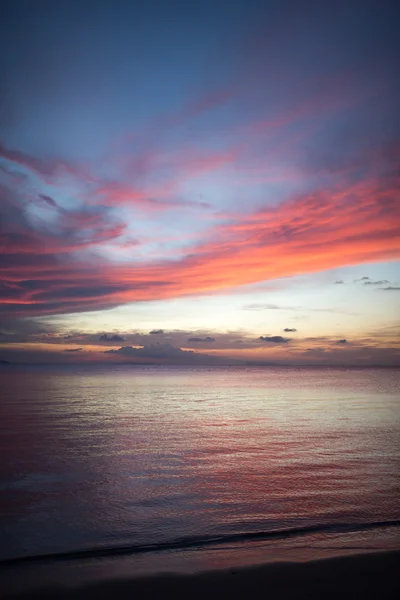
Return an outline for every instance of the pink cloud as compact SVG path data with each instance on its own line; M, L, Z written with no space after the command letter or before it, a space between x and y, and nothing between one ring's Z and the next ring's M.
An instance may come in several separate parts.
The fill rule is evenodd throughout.
M6 242L3 248L13 255L14 259L0 268L1 280L6 283L20 283L23 291L25 280L36 281L34 287L18 294L18 289L3 295L2 302L18 313L29 303L30 315L96 309L141 300L152 300L196 294L216 293L240 285L366 262L398 259L400 255L400 205L398 191L400 182L397 175L355 183L348 182L347 174L333 189L325 189L291 198L279 206L262 210L210 229L207 236L210 241L192 246L188 257L170 262L154 263L139 261L129 265L106 262L89 256L84 260L56 260L79 246L79 241L69 247L66 240L50 237L15 239L14 243ZM102 221L83 214L70 216L76 223L87 218L90 226L97 227L96 234L86 240L87 245L98 243L123 233L123 225L118 225L102 228ZM20 258L28 253L33 255L33 260L28 263Z

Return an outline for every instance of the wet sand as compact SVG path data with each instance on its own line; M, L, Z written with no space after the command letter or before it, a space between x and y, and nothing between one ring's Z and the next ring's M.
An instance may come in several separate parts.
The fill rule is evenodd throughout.
M184 575L178 574L164 574L120 580L99 582L77 587L57 587L36 589L22 594L0 594L2 598L11 598L23 600L44 598L48 600L58 598L63 600L120 599L201 599L207 600L215 598L260 598L286 600L305 598L310 599L387 599L397 598L400 591L400 551L339 557L302 563L272 563L262 566ZM16 570L15 577L19 577Z

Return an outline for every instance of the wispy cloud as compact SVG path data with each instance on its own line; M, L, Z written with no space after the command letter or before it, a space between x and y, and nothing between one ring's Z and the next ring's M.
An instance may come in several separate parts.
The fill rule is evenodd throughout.
M124 224L110 225L103 215L96 214L92 223L90 213L71 214L61 226L65 234L61 236L32 230L26 221L13 233L8 227L2 234L4 259L0 271L4 282L14 282L20 285L20 294L15 289L2 299L2 303L18 309L22 305L33 314L40 314L102 308L139 300L159 299L214 292L240 285L339 267L352 264L399 258L398 240L400 216L393 180L382 182L359 183L335 192L322 191L292 199L274 208L268 208L211 231L218 241L192 247L190 255L169 265L161 264L134 263L128 266L122 264L100 263L93 257L78 261L60 262L58 257L63 253L113 239L124 231ZM72 224L82 222L86 236L76 238ZM24 280L31 281L36 289L24 290ZM262 306L250 305L249 310L261 310ZM264 308L274 310L275 305L267 304ZM30 259L21 258L30 254Z
M35 172L45 181L50 175L52 185L67 177L67 183L79 183L74 203L63 200L61 188L60 197L42 189L32 195L24 184L2 185L1 197L0 249L2 253L0 272L2 291L0 306L9 315L40 315L98 310L138 301L157 300L223 292L243 285L364 263L399 259L400 205L398 201L399 177L395 168L400 154L400 146L376 148L347 163L332 159L334 179L320 180L311 179L306 191L287 193L275 202L269 198L244 212L234 211L219 214L181 247L178 255L168 260L166 251L157 260L151 260L151 253L141 252L141 242L132 237L135 220L130 221L126 211L141 206L151 216L154 206L162 210L196 206L202 208L209 204L182 193L182 185L206 174L220 174L225 182L234 171L226 173L225 169L255 160L264 161L265 155L255 156L249 143L230 139L218 149L188 145L181 150L156 148L115 160L109 167L120 175L115 179L93 173L94 168L78 168L61 160L47 161L0 145L0 153L6 163ZM245 310L298 310L302 307L255 303L244 306ZM108 251L110 246L130 252L120 263ZM193 113L215 103L212 99L200 101ZM293 118L302 120L304 114L301 107L294 107ZM372 282L367 276L359 280L366 284L384 285L386 280ZM304 176L307 181L311 165L303 166ZM320 176L321 166L316 163L315 170ZM397 287L389 286L384 291L394 291Z
M0 143L0 158L1 158L45 177L53 176L63 171L72 174L81 174L81 171L65 161L57 158L57 159L46 160L32 156L24 152L15 149L7 148L4 144Z
M269 303L253 303L245 305L241 308L244 310L254 311L269 310L296 310L302 307L299 307L289 306L273 304Z

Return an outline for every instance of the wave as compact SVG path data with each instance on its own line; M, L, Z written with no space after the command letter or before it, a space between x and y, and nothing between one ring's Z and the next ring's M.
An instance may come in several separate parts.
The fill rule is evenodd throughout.
M198 536L177 538L171 541L156 543L92 548L36 555L31 555L9 558L0 560L0 567L16 565L23 563L32 563L64 561L139 554L172 550L184 550L224 544L257 541L261 540L280 539L322 533L349 533L389 527L400 527L400 520L389 520L364 523L353 523L323 524L276 530L228 534L217 536Z

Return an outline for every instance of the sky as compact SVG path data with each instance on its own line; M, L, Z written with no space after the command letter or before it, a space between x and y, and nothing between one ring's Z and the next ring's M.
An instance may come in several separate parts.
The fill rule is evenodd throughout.
M2 0L0 19L0 360L20 363L81 362L160 364L309 365L387 366L400 365L400 84L398 72L400 10L397 2L386 0L270 0L135 1L131 0Z

